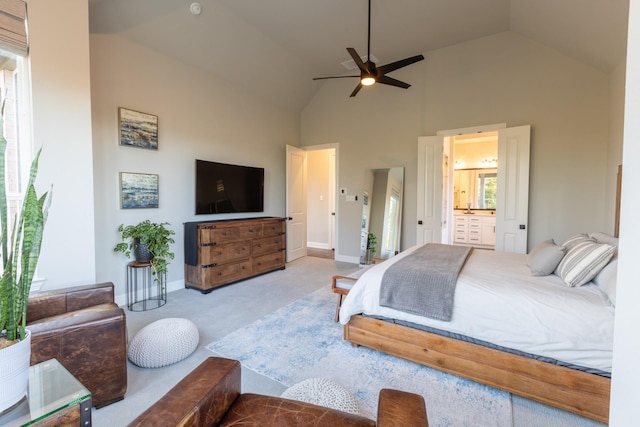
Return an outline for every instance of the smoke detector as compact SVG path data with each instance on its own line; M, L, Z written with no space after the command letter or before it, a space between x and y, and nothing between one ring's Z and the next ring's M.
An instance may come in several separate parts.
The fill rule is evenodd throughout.
M192 2L189 8L189 9L192 15L196 16L201 14L202 10L201 4L197 2Z

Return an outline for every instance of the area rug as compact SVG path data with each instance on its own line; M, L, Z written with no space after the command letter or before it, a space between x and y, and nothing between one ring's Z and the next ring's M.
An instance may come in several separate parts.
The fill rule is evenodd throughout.
M420 394L425 398L430 426L512 426L511 394L363 347L356 348L342 339L342 326L333 321L337 296L324 287L208 345L207 349L221 356L238 360L246 367L281 383L287 387L309 378L328 378L344 386L354 394L359 402L361 415L375 419L379 389L392 388Z

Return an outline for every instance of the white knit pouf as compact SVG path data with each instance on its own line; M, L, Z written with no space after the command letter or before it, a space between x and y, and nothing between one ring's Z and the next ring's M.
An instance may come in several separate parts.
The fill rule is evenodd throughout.
M347 389L331 380L323 378L311 378L298 383L292 386L283 392L281 397L313 404L330 408L353 414L359 415L358 405L356 399Z
M136 365L145 368L156 368L174 364L188 357L197 347L199 340L199 332L194 323L187 319L179 318L166 318L154 322L141 329L130 342L128 353L129 360Z

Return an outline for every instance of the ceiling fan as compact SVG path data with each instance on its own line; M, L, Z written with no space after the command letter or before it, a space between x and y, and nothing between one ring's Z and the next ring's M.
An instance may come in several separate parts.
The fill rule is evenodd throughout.
M349 97L355 97L363 86L370 86L376 83L389 85L406 89L410 87L411 85L388 76L385 74L425 59L423 55L417 55L377 67L375 63L370 60L371 10L371 0L368 0L368 25L367 48L367 61L364 63L354 48L346 48L360 70L360 75L321 77L312 78L316 80L359 77L360 81Z

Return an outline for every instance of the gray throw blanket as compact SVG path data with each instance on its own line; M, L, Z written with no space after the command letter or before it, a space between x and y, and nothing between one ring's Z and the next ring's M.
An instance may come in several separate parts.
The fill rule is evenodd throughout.
M406 312L444 321L450 321L452 316L454 296L457 278L471 251L471 247L430 243L417 249L388 268L383 276L380 291L380 305Z

